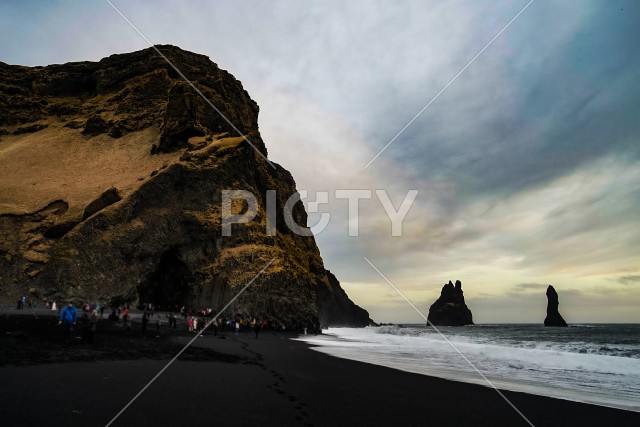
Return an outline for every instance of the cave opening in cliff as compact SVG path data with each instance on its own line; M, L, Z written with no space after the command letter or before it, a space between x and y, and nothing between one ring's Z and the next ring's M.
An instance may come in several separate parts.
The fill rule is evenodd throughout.
M176 310L185 304L189 296L190 285L193 280L193 276L187 265L180 259L178 250L174 248L162 254L154 270L147 279L138 286L138 294L140 303L151 303L159 308L172 310Z

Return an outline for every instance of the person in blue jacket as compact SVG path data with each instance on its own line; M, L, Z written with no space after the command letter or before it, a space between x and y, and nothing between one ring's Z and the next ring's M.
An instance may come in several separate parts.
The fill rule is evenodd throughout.
M65 343L68 343L70 335L72 328L76 323L77 319L77 311L73 304L73 302L69 301L67 306L62 309L60 313L59 321L59 325L61 324L63 328L63 338Z

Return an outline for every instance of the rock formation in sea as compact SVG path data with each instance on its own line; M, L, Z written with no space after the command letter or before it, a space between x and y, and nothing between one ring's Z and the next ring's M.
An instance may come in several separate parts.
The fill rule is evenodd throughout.
M559 304L558 294L552 285L549 285L546 291L547 301L548 299L547 308L547 315L544 321L544 325L548 326L567 327L567 324L559 312L558 308Z
M287 170L266 160L267 150L258 129L258 107L237 79L202 55L191 53L172 46L157 47L231 123L226 122L153 48L112 56L97 62L80 62L40 67L17 66L0 63L0 285L0 299L11 301L31 289L51 299L76 298L112 303L150 301L163 306L182 305L222 307L270 261L274 260L227 312L264 316L293 328L339 325L365 326L371 322L368 313L349 299L334 275L326 270L313 236L300 236L290 231L285 222L284 206L289 197L297 193L295 181ZM257 216L247 224L233 224L231 236L221 234L222 190L245 190L256 196ZM267 201L275 202L276 233L266 233ZM304 228L308 217L301 202L294 203L291 217ZM232 214L241 214L247 205L239 199L231 204ZM267 190L277 190L273 199Z
M440 297L432 304L429 310L428 321L437 326L456 326L473 325L472 314L465 302L460 280L454 284L450 281L443 286Z

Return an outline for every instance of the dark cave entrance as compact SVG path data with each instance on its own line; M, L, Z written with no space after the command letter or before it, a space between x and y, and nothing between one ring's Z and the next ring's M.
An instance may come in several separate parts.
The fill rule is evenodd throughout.
M175 248L162 254L156 268L150 275L147 280L139 285L138 290L138 294L140 303L152 303L158 308L169 310L176 310L183 306L186 302L189 296L190 285L193 280L193 277L188 267L179 257Z

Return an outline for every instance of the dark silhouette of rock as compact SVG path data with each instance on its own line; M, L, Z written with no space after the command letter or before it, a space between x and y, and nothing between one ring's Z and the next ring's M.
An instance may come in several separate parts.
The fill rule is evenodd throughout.
M85 208L84 213L82 219L83 221L101 210L121 200L121 196L119 194L117 189L112 187L107 190L100 195L100 197L93 201Z
M439 326L456 326L473 325L472 314L470 310L465 303L460 281L456 281L455 285L450 281L443 286L440 297L432 304L429 310L428 321L434 325Z
M544 325L546 326L567 327L568 325L560 314L558 309L559 303L558 295L556 291L552 285L549 285L546 291L546 295L548 300L547 309L547 315L544 321Z
M210 132L199 123L205 115L210 115L211 111L211 107L205 104L200 96L185 82L179 82L171 87L168 98L168 102L164 119L163 130L157 152L170 152L178 148L185 147L189 138L196 136L203 136Z
M49 125L45 124L31 124L33 125L29 125L21 127L17 129L12 133L15 135L20 135L20 134L36 132L46 128Z
M20 147L36 146L38 129L52 141L58 139L55 163L50 157L33 166L34 181L20 181L0 199L0 297L17 297L33 286L49 299L97 300L106 303L150 301L157 306L183 305L219 310L270 261L271 263L226 312L226 316L246 315L268 319L291 330L317 331L321 325L365 326L371 323L368 313L350 300L333 274L326 270L313 236L299 236L286 227L283 208L290 196L298 193L291 173L262 157L268 154L258 128L258 107L237 79L204 56L169 46L156 46L231 122L232 126L197 94L153 48L107 57L98 62L79 62L41 67L28 67L0 64L0 130L5 145L20 140ZM252 222L233 225L231 237L221 235L221 193L224 189L248 191L257 198L258 214ZM47 168L55 168L59 196L36 195L27 200L18 186L51 179ZM265 228L267 190L275 190L276 232L268 235ZM307 227L307 214L301 201L294 205L291 217L300 227ZM0 160L8 164L15 150L3 150ZM83 162L102 161L81 175ZM78 166L62 170L65 163Z
M93 136L108 132L110 128L110 124L103 118L99 115L96 115L89 117L82 132L82 135Z
M337 279L329 270L325 270L329 286L317 288L317 297L319 308L319 315L321 326L349 326L362 327L376 324L369 317L368 312L355 304L350 300Z
M45 238L52 239L58 239L62 237L80 223L82 221L79 219L73 219L66 221L55 224L46 230L43 235Z

